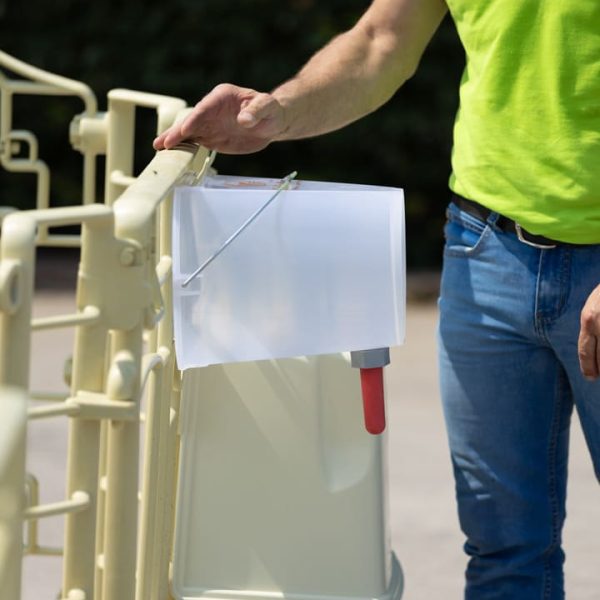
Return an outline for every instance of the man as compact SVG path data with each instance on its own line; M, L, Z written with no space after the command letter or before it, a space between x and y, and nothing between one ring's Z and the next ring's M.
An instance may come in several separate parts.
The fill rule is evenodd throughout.
M187 138L224 153L257 152L273 141L303 138L333 131L379 108L415 72L422 53L448 9L454 19L468 58L460 89L461 104L456 121L450 186L454 193L447 214L439 330L441 387L455 477L461 527L468 538L464 548L470 558L466 576L466 599L563 599L561 532L564 519L569 423L574 404L577 408L597 474L600 479L600 219L600 8L599 0L447 0L375 0L356 25L317 53L296 76L270 93L221 84L197 104L189 117L154 140L156 149L169 148Z

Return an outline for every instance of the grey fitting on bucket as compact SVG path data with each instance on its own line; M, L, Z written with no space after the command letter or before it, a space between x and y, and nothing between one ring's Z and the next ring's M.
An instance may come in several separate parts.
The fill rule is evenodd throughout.
M380 348L365 350L351 352L351 367L365 369L383 367L390 363L390 357L389 348L385 347L386 348Z

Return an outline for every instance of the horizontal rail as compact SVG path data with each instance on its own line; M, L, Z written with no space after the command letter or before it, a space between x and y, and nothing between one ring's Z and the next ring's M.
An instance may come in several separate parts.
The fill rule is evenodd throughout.
M138 420L139 416L135 402L110 400L103 394L87 392L79 392L77 396L68 398L65 402L58 402L42 406L28 408L28 420L37 420L63 416L94 420L108 419L109 420L132 421Z
M97 323L100 319L101 314L99 308L95 306L86 306L82 312L74 314L60 315L35 319L31 321L31 329L35 331L50 329L80 325Z
M26 508L23 514L23 518L27 520L37 520L37 519L80 512L88 508L91 502L89 494L83 491L77 491L72 494L70 499L58 502Z
M2 223L3 229L4 245L14 243L26 233L35 235L36 227L45 226L55 227L59 226L84 224L91 226L112 227L114 220L114 214L110 207L98 204L90 204L91 205L69 207L16 211L6 215ZM7 235L12 242L6 242Z
M44 161L37 159L34 160L28 157L26 158L15 158L11 156L7 157L3 153L2 158L2 166L9 171L19 173L36 173L41 177L45 177L44 186L48 179L49 170L48 167Z
M44 235L40 235L36 241L37 245L42 245L46 247L80 247L81 241L81 236L77 235L66 235L46 234Z
M49 402L47 401L54 402L65 401L69 397L67 393L38 391L28 393L31 400Z
M114 170L110 175L110 179L111 183L127 188L135 182L137 178L134 176L130 176L125 174L119 170Z
M179 98L175 97L132 90L119 88L108 91L108 95L109 99L134 104L141 107L152 108L158 108L162 106L167 106L171 105L176 110L180 110L186 107L185 101Z
M4 85L13 94L37 95L74 96L73 91L50 84L39 83L25 80L12 80Z
M58 226L75 225L83 223L105 222L113 220L113 213L110 207L98 204L91 205L67 207L26 211L20 214L27 215L33 218L38 225L46 225L54 227Z
M62 548L57 547L43 546L35 546L31 547L24 547L24 555L31 556L62 556L64 552Z
M64 416L78 416L80 412L80 408L77 404L66 401L62 402L59 402L45 406L33 407L28 409L28 420L38 420L55 417Z
M60 88L66 90L71 94L80 97L84 103L87 114L93 114L97 112L97 101L90 87L80 82L42 70L17 59L6 53L0 50L0 65L19 75L33 80L38 83L47 85L49 88ZM3 76L4 83L8 79Z
M30 161L34 161L38 160L38 141L36 137L32 132L25 130L13 130L9 132L7 143L14 143L19 144L23 142L29 145L29 155L28 157Z

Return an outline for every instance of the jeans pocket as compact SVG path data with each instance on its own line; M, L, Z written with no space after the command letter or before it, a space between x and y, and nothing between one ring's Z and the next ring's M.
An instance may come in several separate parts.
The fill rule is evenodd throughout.
M489 234L491 230L489 224L459 209L455 204L451 203L448 208L446 213L447 219L444 228L444 236L445 240L444 253L447 256L466 257L474 256L480 252L483 246L485 239Z

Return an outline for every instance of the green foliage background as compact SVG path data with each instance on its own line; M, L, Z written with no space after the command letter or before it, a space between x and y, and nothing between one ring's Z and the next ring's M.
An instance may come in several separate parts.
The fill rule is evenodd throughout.
M106 105L105 95L110 88L123 87L183 97L191 105L219 82L230 82L266 91L293 75L303 63L334 35L350 27L370 3L364 0L131 0L127 2L66 0L20 2L0 1L0 47L13 56L47 70L86 82L97 93L102 110ZM407 211L408 265L417 269L439 265L444 208L447 201L452 124L458 101L457 89L464 58L454 27L447 18L424 56L418 72L382 110L345 129L316 139L275 144L256 155L240 157L218 156L216 166L221 173L276 177L297 169L301 178L389 185L405 188ZM33 130L40 138L40 155L51 166L53 203L64 204L78 202L81 160L68 144L68 124L73 115L82 111L79 100L19 97L15 117L16 126ZM0 174L1 205L33 206L33 177ZM135 162L141 167L151 156L152 122L149 114L139 114L141 128Z

